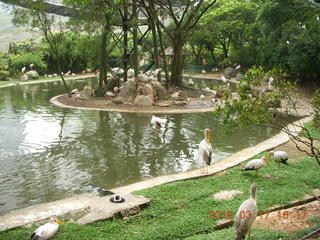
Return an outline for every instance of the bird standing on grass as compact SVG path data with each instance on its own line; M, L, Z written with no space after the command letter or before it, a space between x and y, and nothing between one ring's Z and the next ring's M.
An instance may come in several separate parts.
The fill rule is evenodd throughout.
M245 239L246 234L249 232L249 239L250 237L250 233L251 227L254 222L256 217L257 217L258 209L256 201L256 196L257 186L255 183L251 185L251 193L250 198L244 201L240 206L237 212L234 220L237 234L237 240L241 240Z
M204 131L204 134L205 138L200 142L199 147L199 151L200 155L202 158L204 162L207 166L210 166L212 158L213 152L212 146L211 143L211 136L210 129L206 128ZM208 172L208 167L207 169L207 174Z
M256 176L258 176L258 170L262 167L267 163L270 167L271 166L268 160L268 159L270 155L269 153L267 157L260 158L262 159L254 159L246 163L245 167L241 170L244 171L256 170Z
M63 224L59 220L52 217L49 222L45 224L38 227L31 235L31 240L45 240L49 239L55 235L58 230L59 226L59 224Z
M288 156L287 152L283 151L270 151L269 154L271 159L275 160L278 164L280 167L280 163L288 165L287 160L288 160Z

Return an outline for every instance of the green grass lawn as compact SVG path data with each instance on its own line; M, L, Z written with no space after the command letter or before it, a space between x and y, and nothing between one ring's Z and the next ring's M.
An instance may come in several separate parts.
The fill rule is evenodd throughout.
M224 230L211 233L213 238L206 238L211 236L206 234L212 232L216 223L216 219L209 219L210 211L231 211L235 213L242 201L248 198L250 185L254 182L258 183L257 201L259 209L264 211L269 207L288 203L293 200L301 198L312 189L320 187L319 167L313 159L306 157L297 162L279 169L274 163L271 169L266 166L262 169L259 177L255 177L253 172L243 172L237 167L228 170L222 177L209 177L166 184L150 189L136 192L151 199L151 205L135 216L131 216L124 220L120 219L95 223L84 227L73 223L67 223L63 225L54 239L60 240L97 239L131 239L183 239L187 238L194 239L235 239L235 232L234 227ZM27 239L34 228L21 228L0 233L0 239L17 240ZM244 195L238 195L235 199L228 201L217 201L212 198L213 194L222 190L232 190L237 189L243 191ZM275 239L288 237L285 233L262 230L254 230L252 239ZM270 179L262 176L267 174L274 177Z

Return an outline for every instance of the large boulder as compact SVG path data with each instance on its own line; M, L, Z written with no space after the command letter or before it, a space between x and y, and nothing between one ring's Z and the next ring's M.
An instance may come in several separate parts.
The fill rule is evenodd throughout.
M167 95L168 93L165 87L159 82L154 82L153 84L153 88L154 88L156 93L155 94L155 98L156 96L157 100L163 100L167 98Z
M29 79L27 75L26 74L22 74L24 75L21 75L20 80L23 81L27 81Z
M231 78L236 76L236 72L234 68L228 67L224 70L224 74L227 79L231 79Z
M149 96L140 95L135 98L134 103L137 106L144 107L148 107L153 105L153 98L150 96Z
M138 82L142 82L146 83L150 82L150 78L145 74L138 74L137 79Z
M147 96L151 96L153 97L154 95L152 86L149 84L145 84L142 86L141 93L141 94Z
M84 100L88 100L93 98L94 96L94 91L92 87L90 86L85 86L83 91L80 92L79 97L80 99Z
M25 76L26 75L27 75L29 79L39 79L39 74L34 70L33 70L26 72Z
M136 91L137 85L135 81L127 81L124 85L119 94L119 97L121 97L126 101L132 102L134 99L136 95Z

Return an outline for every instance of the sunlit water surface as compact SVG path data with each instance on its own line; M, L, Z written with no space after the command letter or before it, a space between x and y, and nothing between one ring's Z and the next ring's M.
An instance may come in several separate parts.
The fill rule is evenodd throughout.
M110 188L124 185L161 175L192 170L200 167L204 164L198 156L198 144L203 138L203 129L207 127L213 130L214 161L218 161L230 154L247 147L252 146L275 134L273 129L252 127L234 133L229 136L220 136L222 123L210 113L184 114L164 114L160 116L168 120L166 127L158 133L150 124L151 114L140 114L64 109L50 104L49 99L56 95L64 93L63 85L59 82L30 85L22 85L0 89L0 215L20 208L64 198L80 193L96 191L97 187ZM86 85L93 84L90 80L82 80L74 83L69 82L70 88L82 88Z

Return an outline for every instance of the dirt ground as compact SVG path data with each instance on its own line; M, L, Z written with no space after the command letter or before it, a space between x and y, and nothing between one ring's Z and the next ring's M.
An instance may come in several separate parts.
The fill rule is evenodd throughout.
M316 216L320 215L320 201L317 200L312 202L299 206L273 212L269 214L262 214L264 215L259 214L254 223L254 226L258 226L264 228L272 230L279 230L284 231L289 233L293 233L301 229L308 228L314 225L308 221L308 217L312 216ZM318 238L311 238L314 239L320 239ZM317 236L320 237L320 235Z

